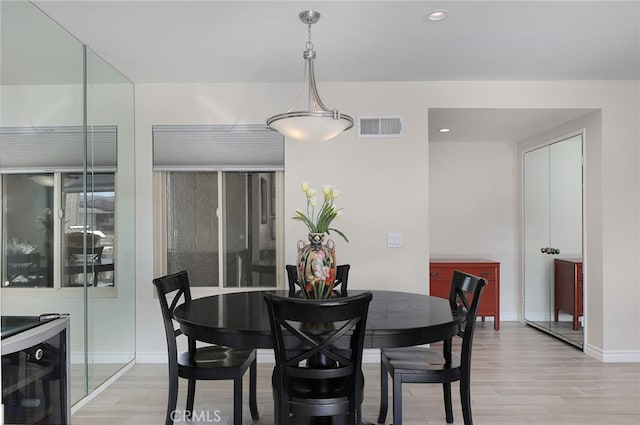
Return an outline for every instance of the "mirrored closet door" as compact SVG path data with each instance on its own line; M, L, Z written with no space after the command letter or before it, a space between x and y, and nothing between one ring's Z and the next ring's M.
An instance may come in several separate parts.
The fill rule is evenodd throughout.
M582 208L583 204L582 169L583 135L578 134L526 152L524 157L524 318L526 323L578 347L583 347L583 296L582 269L583 225Z

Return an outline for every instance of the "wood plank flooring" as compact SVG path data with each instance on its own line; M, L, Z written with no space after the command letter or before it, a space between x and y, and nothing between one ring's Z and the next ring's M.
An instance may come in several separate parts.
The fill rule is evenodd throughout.
M523 324L512 322L502 322L500 331L493 331L492 322L478 323L474 345L472 372L472 391L474 425L640 425L640 363L601 363L584 355L581 351ZM72 417L72 425L159 425L164 423L167 388L167 366L139 364L134 366L108 388L88 403ZM408 425L445 425L441 386L430 384L404 384L404 423ZM232 424L232 381L198 382L195 410L199 416L198 424ZM252 422L247 406L244 412L244 424L274 424L270 380L272 364L259 364L259 376L258 403L261 416L260 421ZM375 424L379 402L379 364L367 363L364 368L366 382L363 409L364 419ZM457 384L453 384L455 424L462 424ZM178 409L184 408L186 395L186 383L181 379ZM246 375L244 396L247 400L248 377ZM387 424L391 423L391 410L387 418Z

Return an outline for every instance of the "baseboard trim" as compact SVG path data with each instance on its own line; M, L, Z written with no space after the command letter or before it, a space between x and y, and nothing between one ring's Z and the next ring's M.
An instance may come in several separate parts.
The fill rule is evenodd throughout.
M640 351L636 350L610 350L604 351L597 347L587 344L584 348L585 354L604 363L640 363Z

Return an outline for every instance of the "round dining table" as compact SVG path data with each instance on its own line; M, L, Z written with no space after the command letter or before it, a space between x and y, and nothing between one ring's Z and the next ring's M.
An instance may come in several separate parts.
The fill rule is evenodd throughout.
M285 290L228 293L193 299L190 303L177 306L174 312L174 317L185 335L200 341L242 349L259 348L272 348L272 339L269 319L264 298L265 292L274 293L287 297L289 292ZM372 300L369 307L365 335L364 348L385 348L417 345L441 341L453 337L458 331L465 316L452 315L448 300L432 296L395 291L371 290ZM347 295L355 295L365 291L359 290L349 290Z
M268 314L264 297L265 293L274 293L285 297L289 295L289 290L275 290L228 293L194 299L187 303L177 306L174 312L174 317L185 335L200 341L242 349L265 348L272 348L272 338ZM465 316L452 314L448 300L432 296L395 291L371 290L372 298L369 307L365 332L364 348L385 348L417 345L442 341L456 335ZM341 424L346 422L345 418L335 418L331 423ZM349 289L347 296L358 294L365 291ZM362 424L369 423L363 419Z

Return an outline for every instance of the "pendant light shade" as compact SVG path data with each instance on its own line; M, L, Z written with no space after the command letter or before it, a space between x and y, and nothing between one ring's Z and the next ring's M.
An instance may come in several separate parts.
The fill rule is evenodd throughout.
M304 11L299 14L300 20L308 25L308 39L303 56L305 63L305 80L306 90L300 92L306 92L307 99L306 106L308 110L296 109L296 104L300 99L300 95L288 112L275 115L267 119L267 126L288 138L303 142L317 142L330 140L339 134L353 127L353 118L348 115L341 113L336 109L330 110L323 104L317 91L313 63L316 57L316 53L311 42L311 25L319 20L320 14L315 11Z
M347 115L342 114L339 118L334 117L334 114L330 111L323 113L319 112L317 113L309 111L301 112L296 117L295 112L281 114L271 117L268 121L268 126L288 138L303 142L317 142L329 140L346 130L350 129L353 125L353 119Z

